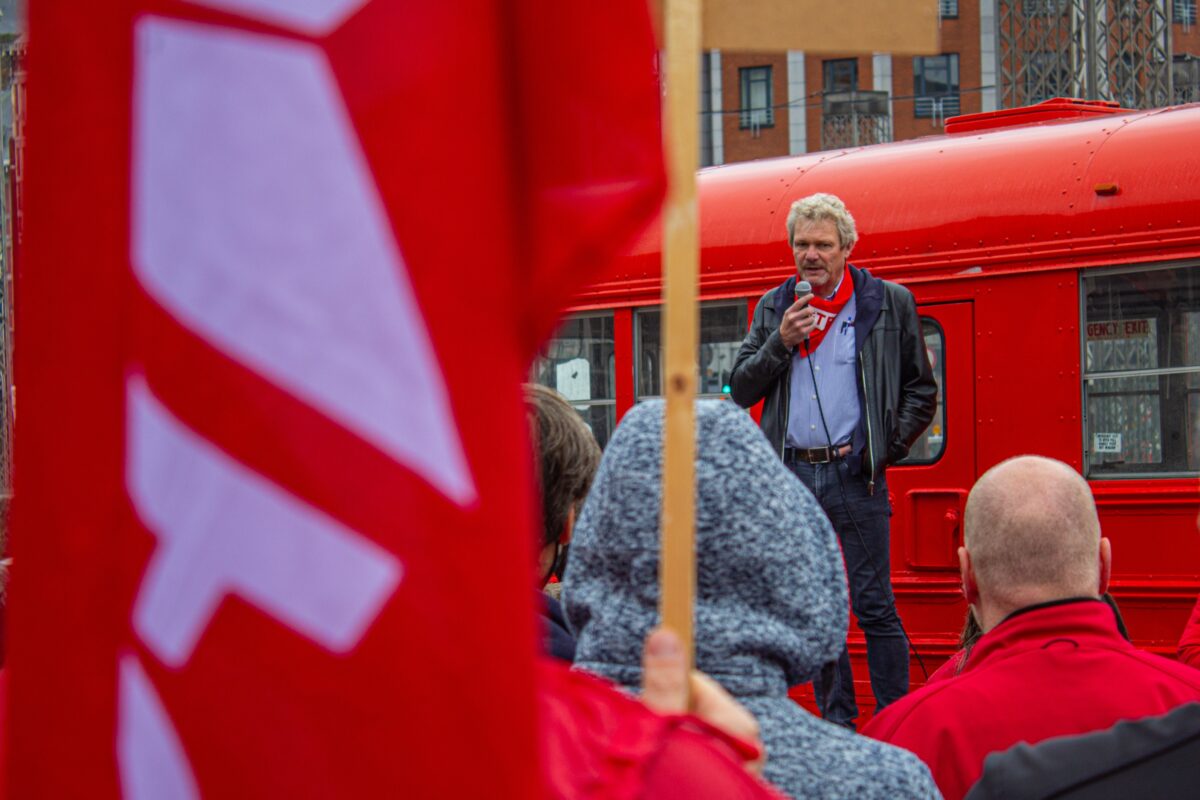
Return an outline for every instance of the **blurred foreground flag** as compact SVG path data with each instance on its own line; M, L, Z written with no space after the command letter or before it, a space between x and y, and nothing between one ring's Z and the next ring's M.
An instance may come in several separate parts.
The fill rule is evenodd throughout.
M584 4L539 0L410 3L381 0L114 0L102 3L43 0L31 5L30 104L25 260L18 275L17 383L23 400L16 445L15 571L11 600L7 786L13 797L527 797L537 795L532 666L536 645L530 567L534 518L526 426L517 384L566 303L655 213L663 191L658 90L644 0Z

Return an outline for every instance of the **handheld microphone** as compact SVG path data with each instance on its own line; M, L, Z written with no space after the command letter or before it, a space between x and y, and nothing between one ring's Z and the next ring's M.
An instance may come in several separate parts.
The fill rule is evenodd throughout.
M802 297L811 293L812 289L811 284L805 280L799 280L795 286L795 298L797 301ZM805 350L807 351L809 344L809 339L806 334L804 341Z

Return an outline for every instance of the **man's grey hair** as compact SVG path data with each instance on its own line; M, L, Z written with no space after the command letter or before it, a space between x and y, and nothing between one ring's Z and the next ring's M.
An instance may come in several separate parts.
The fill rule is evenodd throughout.
M1010 605L1017 596L1035 589L1054 598L1097 595L1099 583L1099 554L1100 526L1093 496L1083 476L1063 462L1038 456L1025 455L1006 460L988 470L971 489L964 515L964 544L969 553L981 595L998 604Z
M832 221L836 225L842 249L851 249L856 242L858 237L854 218L847 210L843 201L834 195L825 193L818 193L797 200L792 204L786 222L789 246L793 246L797 222L801 219L811 222L822 220Z

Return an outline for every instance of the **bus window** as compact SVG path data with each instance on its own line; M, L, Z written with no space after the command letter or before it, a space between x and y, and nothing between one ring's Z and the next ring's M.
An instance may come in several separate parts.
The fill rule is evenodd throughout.
M944 381L945 373L944 355L945 351L945 339L943 331L936 321L922 317L921 323L928 357L937 386L937 404L933 419L922 435L914 443L907 457L896 463L904 465L931 464L940 459L945 447Z
M703 398L722 398L728 396L728 381L735 357L748 329L746 300L703 303L700 309L700 339L697 396ZM665 356L661 340L661 312L657 307L635 311L636 391L638 401L662 394L662 368Z
M1089 476L1096 477L1144 474L1169 475L1195 474L1200 466L1198 443L1191 423L1200 411L1200 272L1194 266L1082 275L1084 323L1081 330L1083 343L1084 453Z
M614 320L611 311L576 315L568 318L550 341L533 366L532 380L559 391L582 416L603 448L607 443L615 424Z

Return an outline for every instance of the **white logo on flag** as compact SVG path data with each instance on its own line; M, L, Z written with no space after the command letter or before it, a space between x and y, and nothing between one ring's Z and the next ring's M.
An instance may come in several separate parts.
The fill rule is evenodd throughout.
M176 732L150 680L134 655L128 653L120 658L118 668L119 695L117 749L123 798L130 800L191 800L200 796L193 775Z
M134 606L134 625L143 641L170 667L184 665L225 595L237 594L332 651L345 652L357 642L401 579L400 562L391 554L237 462L181 424L161 404L139 377L127 383L127 487L143 522L159 539Z
M141 285L179 322L222 351L385 452L460 506L476 502L477 493L453 419L442 372L390 223L325 54L309 43L150 16L135 23L131 234L133 269ZM134 629L165 665L184 666L225 596L235 594L328 649L344 653L356 645L400 581L402 568L396 557L237 461L181 423L136 376L127 383L127 488L140 519L159 540L134 603ZM192 770L173 723L135 655L126 654L119 663L117 754L123 793L136 798L199 796ZM335 28L367 0L198 0L202 3L321 36Z
M284 25L309 34L322 35L340 26L343 21L365 4L368 0L191 0L196 4L239 13L271 23Z
M458 504L469 505L477 495L458 435L438 361L382 203L324 55L315 45L205 26L151 18L138 22L134 106L133 261L136 275L151 295L192 331L405 464Z

